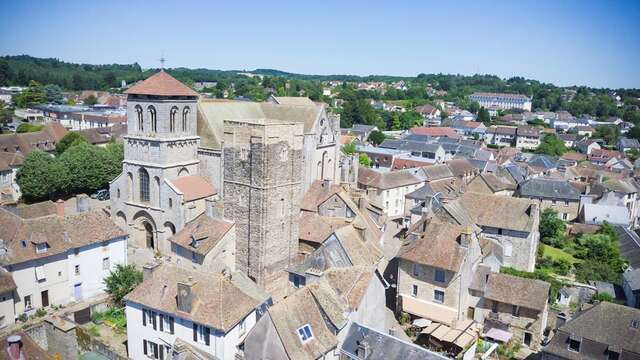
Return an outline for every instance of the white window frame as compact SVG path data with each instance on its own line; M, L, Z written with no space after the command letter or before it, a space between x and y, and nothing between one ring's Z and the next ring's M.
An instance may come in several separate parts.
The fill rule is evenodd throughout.
M441 290L435 289L434 292L434 302L437 303L443 304L445 300L445 292ZM443 294L442 295L442 300L438 300L437 296L435 295L439 293Z
M417 297L418 295L418 286L417 284L413 284L412 287L412 295L413 297Z
M111 266L110 259L110 257L104 257L102 260L102 269L105 270L110 270Z

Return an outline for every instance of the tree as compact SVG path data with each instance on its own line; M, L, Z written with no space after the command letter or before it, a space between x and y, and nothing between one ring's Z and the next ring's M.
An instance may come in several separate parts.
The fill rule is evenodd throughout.
M386 136L381 131L375 130L370 133L370 134L368 138L368 141L374 145L375 146L376 146L382 143L386 138Z
M405 130L410 129L417 126L422 126L423 124L423 120L421 115L415 111L406 111L400 115L400 118L401 128Z
M564 142L556 136L552 134L546 134L537 149L535 151L540 154L544 154L552 156L560 156L568 151L566 147Z
M361 153L359 156L359 164L362 166L367 167L371 167L371 163L372 163L371 159L369 158L367 154L365 154Z
M68 185L68 176L65 168L60 166L50 155L40 150L35 150L26 157L22 166L17 173L17 184L19 185L24 198L30 201L41 200L52 198Z
M42 85L35 81L30 81L29 86L21 93L15 97L15 102L18 107L23 108L31 107L32 106L45 103L47 99Z
M44 85L44 90L46 98L47 103L54 104L63 104L64 102L64 97L62 92L62 88L60 86L53 84L49 84L45 86Z
M474 114L478 114L479 110L481 109L480 104L476 101L471 101L467 109L469 111Z
M626 262L621 256L619 248L617 244L617 236L611 227L604 226L597 234L582 235L578 240L579 247L576 251L575 257L582 259L583 261L576 264L576 278L580 281L587 281L594 280L612 282L618 282L620 279L620 275L626 266Z
M56 154L59 156L63 154L69 147L77 145L81 143L87 143L87 139L78 132L73 131L69 131L56 145Z
M605 140L607 144L611 145L615 144L620 136L620 131L617 126L607 125L600 125L596 127L596 128L591 138L601 138Z
M346 128L350 128L354 124L359 124L374 125L381 129L385 128L384 122L379 114L369 104L365 99L356 99L355 100L345 101L341 113L341 127Z
M605 292L601 292L592 296L592 301L609 302L613 302L614 299L613 298L611 295L611 294Z
M640 158L640 150L638 149L631 149L625 152L625 156L630 160L628 161L634 162L638 159Z
M400 116L397 112L393 112L392 114L391 125L391 129L395 131L402 130L402 125L400 120Z
M14 111L8 104L1 100L0 101L0 126L5 125L10 122L11 122L13 117Z
M352 142L342 146L342 152L346 155L352 155L356 150L356 144L353 142Z
M547 208L542 211L540 219L539 228L540 236L544 243L546 239L552 239L558 236L564 235L565 227L565 223L558 216L558 212L551 208Z
M9 64L6 59L0 59L0 85L10 85L11 71Z
M90 95L83 99L83 101L84 105L91 106L96 105L98 102L98 100L95 95L91 94Z
M80 142L79 144L70 147L58 158L60 163L69 171L70 178L69 193L79 193L92 192L105 187L120 173L120 163L116 161L112 153L107 149Z
M143 273L138 270L132 265L117 264L115 270L111 271L108 276L104 278L103 282L105 285L105 291L110 295L113 302L118 305L122 305L122 301L124 297L143 281Z
M489 112L484 107L480 107L479 111L478 112L478 117L477 117L479 122L488 123L492 120L491 119Z

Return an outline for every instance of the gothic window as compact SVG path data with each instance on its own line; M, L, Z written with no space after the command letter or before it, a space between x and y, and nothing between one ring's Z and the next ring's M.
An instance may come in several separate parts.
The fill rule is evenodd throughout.
M179 109L175 106L171 108L170 113L170 132L172 133L176 131L176 125L175 120L178 110Z
M283 161L283 162L287 160L288 154L288 150L286 146L282 146L280 153L280 160Z
M143 202L149 202L150 200L150 192L149 175L147 171L143 168L140 168L139 171L140 194L140 201Z
M157 124L156 111L155 107L151 106L149 106L148 108L149 116L150 114L151 128L152 132L157 132Z
M144 130L143 121L143 110L141 106L136 104L135 109L137 115L138 129L139 131L143 131Z
M187 131L188 127L188 120L187 120L190 109L189 107L185 107L183 110L182 115L182 131Z
M157 198L157 203L159 207L161 203L160 190L160 181L158 177L154 177L155 187Z
M246 161L248 158L248 150L245 148L241 148L240 151L240 160L242 161Z

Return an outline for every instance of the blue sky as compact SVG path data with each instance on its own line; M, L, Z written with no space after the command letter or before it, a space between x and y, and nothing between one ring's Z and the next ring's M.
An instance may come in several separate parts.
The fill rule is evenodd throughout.
M640 1L515 0L493 1L360 1L356 0L330 1L214 1L119 1L62 1L0 0L0 55L27 54L40 57L53 57L72 62L101 63L139 63L144 67L158 66L161 53L167 58L167 67L202 67L216 69L240 69L273 68L291 72L315 74L377 74L414 76L420 73L488 73L506 77L518 75L560 85L587 85L599 87L640 87Z

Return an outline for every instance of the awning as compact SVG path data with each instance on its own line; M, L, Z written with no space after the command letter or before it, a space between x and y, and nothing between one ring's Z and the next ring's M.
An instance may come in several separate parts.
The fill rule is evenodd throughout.
M421 318L417 318L419 319L415 319L412 323L412 325L419 327L424 328L432 324L432 321L427 319Z
M457 317L457 311L446 306L428 302L417 299L407 295L401 295L402 303L402 310L413 315L434 321L445 324L452 324Z
M433 323L422 331L421 334L427 334L439 341L454 344L461 348L464 348L476 339L476 336L471 329L470 325L460 328L451 328L444 324Z
M485 336L504 343L508 342L512 335L510 332L503 330L495 328L491 328L485 335Z

